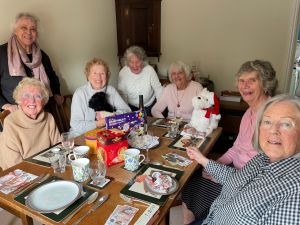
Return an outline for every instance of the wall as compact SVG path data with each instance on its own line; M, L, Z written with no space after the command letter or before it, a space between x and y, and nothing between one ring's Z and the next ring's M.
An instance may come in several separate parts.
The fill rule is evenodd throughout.
M165 75L168 66L172 61L180 59L189 64L199 64L202 76L209 76L214 81L217 93L224 89L235 90L234 75L244 61L258 58L271 61L277 72L279 80L279 90L284 91L286 77L284 73L290 36L289 31L291 13L294 0L254 0L250 1L230 0L185 0L162 0L162 50L162 55L158 64L160 74ZM28 11L37 15L41 21L41 30L39 40L41 47L47 52L51 59L54 67L62 82L62 90L64 94L72 92L86 81L83 72L85 63L92 57L102 57L109 62L112 73L111 84L116 85L118 68L117 45L114 4L114 0L25 0L0 0L0 43L6 42L10 35L9 27L16 14L21 11ZM157 62L153 57L150 61Z

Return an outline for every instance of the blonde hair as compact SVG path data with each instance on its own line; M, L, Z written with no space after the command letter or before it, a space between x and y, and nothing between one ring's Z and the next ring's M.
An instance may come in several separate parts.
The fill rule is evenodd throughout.
M104 67L106 74L106 82L108 83L110 76L110 70L108 65L104 60L97 58L93 58L93 59L87 62L85 68L85 72L84 70L86 77L87 81L88 79L88 77L92 66L95 65L102 65Z
M24 77L19 83L15 89L13 93L13 98L15 99L16 103L20 104L22 95L23 95L23 90L27 87L34 87L39 88L44 101L44 105L47 104L47 103L49 99L49 94L44 84L40 81L34 78L32 78Z

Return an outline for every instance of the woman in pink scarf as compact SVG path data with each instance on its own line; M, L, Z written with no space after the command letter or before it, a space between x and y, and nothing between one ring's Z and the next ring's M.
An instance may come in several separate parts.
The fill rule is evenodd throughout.
M53 97L58 104L62 104L63 98L60 94L60 86L58 78L53 69L48 55L40 49L37 43L38 31L37 32L38 20L34 15L26 13L19 13L16 18L12 35L8 42L0 46L0 106L2 110L8 110L12 112L16 110L17 106L12 96L14 89L24 77L32 77L41 81L47 88L50 97Z

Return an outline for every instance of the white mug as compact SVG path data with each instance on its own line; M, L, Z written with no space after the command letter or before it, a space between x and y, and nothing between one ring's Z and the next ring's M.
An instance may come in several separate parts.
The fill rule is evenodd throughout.
M132 171L134 171L138 169L141 164L145 159L145 156L142 154L140 154L140 150L134 148L130 148L130 149L125 150L125 169ZM141 157L143 159L140 161Z
M89 177L89 168L90 160L86 158L78 158L80 159L73 160L71 163L73 174L74 180L79 181L77 182L82 182L86 181Z
M90 150L90 147L88 146L78 146L73 149L73 153L72 153L68 155L68 159L71 161L81 158L87 158L89 150Z

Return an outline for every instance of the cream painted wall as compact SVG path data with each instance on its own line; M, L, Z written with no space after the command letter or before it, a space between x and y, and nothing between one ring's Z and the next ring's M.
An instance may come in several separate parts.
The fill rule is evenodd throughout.
M277 71L279 82L279 88L282 92L286 78L284 74L290 35L289 30L293 0L254 0L250 1L232 0L162 0L162 28L161 35L162 55L158 64L160 73L165 76L168 65L173 61L179 59L189 64L196 63L200 65L201 73L204 77L209 74L211 79L215 82L215 87L218 94L222 89L235 90L234 75L244 61L258 58L271 61ZM51 59L54 67L61 80L63 94L71 93L86 81L83 72L85 64L93 56L100 57L109 62L112 73L111 83L116 86L118 69L117 44L114 4L114 0L0 0L0 43L6 42L10 35L9 27L16 14L21 11L27 11L36 14L40 19L41 30L39 40L41 47L47 52ZM153 57L150 61L157 62Z

